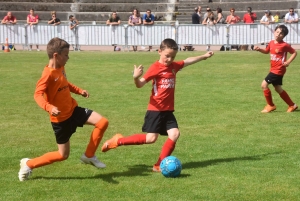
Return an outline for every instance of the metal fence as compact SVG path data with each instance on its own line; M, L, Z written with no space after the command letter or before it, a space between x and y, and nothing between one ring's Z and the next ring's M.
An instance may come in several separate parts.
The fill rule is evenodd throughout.
M29 45L45 45L54 37L62 38L72 45L94 45L98 46L117 45L122 46L127 49L131 46L145 46L160 45L161 41L166 38L172 38L180 45L190 44L195 45L245 45L265 43L273 39L273 33L277 24L266 25L258 24L233 24L235 25L218 24L213 26L201 25L171 25L135 26L121 25L117 26L97 25L81 25L72 30L70 30L68 25L62 25L56 26L45 24L41 24L32 26L16 24L17 25L0 25L0 43L4 44L7 37L10 44L23 45L23 49L27 49ZM289 34L286 36L285 41L292 44L300 44L300 24L285 24L289 30Z

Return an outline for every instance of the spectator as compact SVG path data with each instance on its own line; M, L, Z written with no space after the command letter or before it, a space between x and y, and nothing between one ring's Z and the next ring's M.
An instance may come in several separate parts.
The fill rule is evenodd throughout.
M202 24L205 25L211 26L216 24L216 19L215 21L214 13L211 11L210 11L207 16L203 21ZM210 45L207 45L207 46L206 50L209 51L210 51Z
M199 22L201 25L202 21L202 15L201 11L202 7L200 6L198 6L198 10L197 13L199 16Z
M209 12L210 13L212 11L208 6L206 9L206 12L203 17L203 20L207 18ZM201 24L203 22L202 20Z
M106 24L112 26L116 26L120 25L121 21L120 18L115 11L113 12L112 13L110 17L106 22ZM117 44L113 44L114 48L114 51L116 51L117 46L115 45Z
M3 19L1 22L1 24L16 24L17 22L17 20L15 16L13 16L11 12L7 12L7 14Z
M226 21L227 24L235 24L241 21L240 17L236 15L235 14L235 10L236 9L232 8L230 10L230 15L227 16Z
M194 9L194 13L192 15L192 24L200 24L200 19L201 19L198 13L198 7L195 7Z
M69 18L69 26L70 30L74 31L74 32L76 36L77 31L77 27L79 23L77 19L72 15L70 15ZM78 43L77 41L77 43L75 42L77 44L72 44L73 46L73 50L77 50L80 51L80 49Z
M143 17L143 24L147 26L149 25L153 25L154 24L154 20L155 18L153 14L151 14L151 10L149 9L147 9L147 10ZM149 46L149 50L148 50L149 52L152 48L152 46Z
M252 8L250 7L247 8L247 13L245 14L244 15L243 19L244 23L251 24L249 23L254 23L254 22L257 18L257 17L256 13L252 12Z
M49 19L48 24L52 24L54 26L59 25L61 23L59 18L56 17L56 11L52 11L51 13L52 17L53 18Z
M274 17L272 16L270 11L268 9L267 11L266 9L265 14L260 21L261 24L270 25L268 24L274 23Z
M285 23L298 23L299 20L298 15L298 14L294 12L294 8L290 8L289 11L290 12L285 15Z
M222 13L222 9L221 8L217 8L217 16L216 23L224 24L225 23L225 19Z
M279 22L280 18L280 13L278 12L277 11L274 17L274 22L277 23Z
M31 7L30 12L27 16L27 23L31 28L33 25L37 25L39 22L39 16L37 15L35 15L33 7L32 9ZM36 45L36 47L37 51L41 51L39 49L39 45ZM32 45L30 45L30 47L29 51L32 51Z
M142 23L142 21L140 17L139 12L137 9L135 9L132 11L132 15L131 15L128 20L128 24L131 26L135 26L143 24ZM133 51L137 51L137 46L133 46Z

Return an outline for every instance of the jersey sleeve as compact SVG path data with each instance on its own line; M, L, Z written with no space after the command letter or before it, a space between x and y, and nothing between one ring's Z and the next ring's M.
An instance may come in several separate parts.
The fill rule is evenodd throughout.
M80 88L76 86L69 82L68 81L69 90L73 93L81 95L81 94L83 90Z
M173 63L176 73L181 70L184 66L184 60L180 60L182 61L178 61Z
M157 65L153 64L152 64L146 72L143 77L147 82L148 82L154 78L156 78L154 77L158 74L157 69Z
M46 102L45 96L48 85L48 81L50 77L50 74L44 71L41 78L38 81L36 85L35 93L34 94L34 98L37 104L43 109L48 112L50 112L54 106L52 105L47 101Z
M295 51L295 49L290 46L292 45L287 44L285 47L284 51L285 49L285 51L291 53L289 54L293 54Z

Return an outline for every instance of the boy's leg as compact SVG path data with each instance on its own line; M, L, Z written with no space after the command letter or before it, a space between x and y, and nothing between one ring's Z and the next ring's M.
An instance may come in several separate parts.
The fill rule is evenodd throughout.
M264 79L261 85L267 104L263 110L260 112L265 113L266 113L276 110L276 106L274 104L272 99L272 95L270 89L269 90L268 85L269 85Z
M163 146L159 157L157 161L154 165L153 167L153 171L157 172L161 172L160 171L159 167L161 162L165 157L170 156L175 148L176 142L180 135L179 129L177 128L172 128L174 129L170 129L166 132L168 132L168 138Z
M275 89L279 94L280 96L288 105L289 106L287 112L291 112L295 111L298 107L291 99L286 91L282 89L281 85L277 85L276 87L275 85Z
M49 152L39 157L32 159L22 159L20 164L19 179L21 181L22 181L26 180L29 176L32 170L32 169L40 167L51 164L55 162L61 161L67 159L69 155L70 151L70 142L68 141L67 143L63 144L58 144L58 151L53 152Z
M85 154L82 155L80 160L84 163L89 164L91 164L98 168L104 168L107 166L101 162L96 158L95 153L98 147L107 128L109 123L107 119L103 117L99 114L95 112L92 112L91 116L89 118L86 123L88 124L95 125L95 127L93 130L91 134L89 143L86 149Z

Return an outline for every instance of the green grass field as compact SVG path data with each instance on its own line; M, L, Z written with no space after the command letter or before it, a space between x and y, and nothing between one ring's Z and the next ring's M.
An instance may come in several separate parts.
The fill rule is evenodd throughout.
M300 162L300 149L299 112L286 113L287 106L271 87L277 110L269 114L261 114L265 101L260 85L269 70L269 56L256 52L217 52L211 59L189 66L177 74L175 109L175 115L180 126L181 136L172 155L176 156L181 160L183 169L179 178L165 178L159 173L152 173L151 168L156 161L166 137L161 136L155 144L149 145L120 147L105 153L97 150L97 157L108 166L104 169L97 169L93 166L80 164L79 158L85 150L93 127L87 126L78 129L71 139L71 153L68 160L36 169L28 181L22 182L18 181L19 162L21 158L39 156L47 152L57 150L54 136L47 113L37 106L33 98L36 82L40 78L42 70L48 61L46 52L29 52L15 51L8 53L0 52L0 79L1 83L0 98L0 155L1 159L0 168L0 200L57 200L61 201L92 200L140 200L144 201L177 200L215 200L219 201L230 200L299 200L300 194L299 170ZM140 89L135 88L132 78L133 64L143 64L146 68L158 58L158 53L108 52L70 52L70 59L66 66L68 80L76 85L89 91L91 95L89 99L74 95L80 106L91 108L109 119L110 124L100 145L116 133L127 135L140 132L151 89L151 83ZM299 83L299 57L288 68L283 87L295 102L300 104ZM176 60L205 53L203 52L179 52Z

